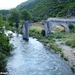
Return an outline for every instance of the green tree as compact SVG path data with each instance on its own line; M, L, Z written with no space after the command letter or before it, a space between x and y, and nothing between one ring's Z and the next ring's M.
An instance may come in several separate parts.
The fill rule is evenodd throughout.
M3 17L1 13L0 15L0 33L4 33L3 24Z
M9 12L11 13L7 16L9 22L11 23L15 23L13 22L18 23L20 19L20 13L18 9L14 8L13 10L12 8Z
M30 13L30 12L25 9L21 11L21 18L24 20L28 20L32 18L31 14Z
M10 52L13 48L11 44L9 44L9 38L7 37L2 33L0 33L0 72L5 71L6 61L7 63L7 58L10 54Z
M0 14L0 27L2 27L3 19L2 14Z

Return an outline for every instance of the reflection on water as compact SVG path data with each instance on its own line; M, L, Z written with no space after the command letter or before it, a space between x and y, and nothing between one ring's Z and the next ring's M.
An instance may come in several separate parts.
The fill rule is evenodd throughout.
M12 43L15 47L14 51L11 52L12 56L8 58L7 67L6 67L9 73L8 75L73 75L71 70L69 66L56 54L49 52L44 46L44 45L35 39L31 38L30 37L28 42L27 42L23 40L21 35L17 36L16 35L11 39L10 43Z

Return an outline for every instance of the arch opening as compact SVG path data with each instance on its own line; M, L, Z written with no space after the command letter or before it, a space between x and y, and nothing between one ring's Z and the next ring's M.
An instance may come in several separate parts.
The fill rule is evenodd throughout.
M51 29L51 32L55 33L60 32L65 32L66 31L66 27L64 25L60 24L58 24L54 25Z

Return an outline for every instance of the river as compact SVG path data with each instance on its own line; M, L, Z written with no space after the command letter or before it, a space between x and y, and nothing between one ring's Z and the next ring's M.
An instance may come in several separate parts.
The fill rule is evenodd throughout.
M11 55L8 59L7 66L6 66L8 73L8 75L73 75L73 74L69 66L59 55L49 51L50 50L47 50L43 44L38 41L37 40L37 39L30 37L28 42L22 39L22 36L20 35L17 36L16 34L12 35L15 36L10 40L10 44L11 43L13 44L15 48L11 53Z

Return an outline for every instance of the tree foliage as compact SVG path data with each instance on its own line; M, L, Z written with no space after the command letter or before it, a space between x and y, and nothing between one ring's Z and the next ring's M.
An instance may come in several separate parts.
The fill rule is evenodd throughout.
M3 18L1 13L0 15L0 27L2 27L3 22Z
M0 15L0 33L4 33L3 22L3 17L1 13Z
M25 9L21 11L21 18L24 20L30 20L32 17L30 13L30 12Z
M5 71L6 62L7 60L6 59L8 55L9 57L10 53L11 49L12 51L12 47L9 43L9 39L2 33L0 33L0 71Z
M33 15L34 19L42 20L42 19L46 19L50 17L68 17L75 16L75 0L42 0L37 6L36 4L36 8L35 6L31 13ZM38 10L39 8L39 12ZM39 18L40 18L41 19L39 19Z
M18 9L15 8L10 10L10 14L8 16L8 21L11 23L15 22L19 22L20 18L20 13Z
M9 10L0 10L0 13L4 16L2 17L6 17L7 14L9 14Z

